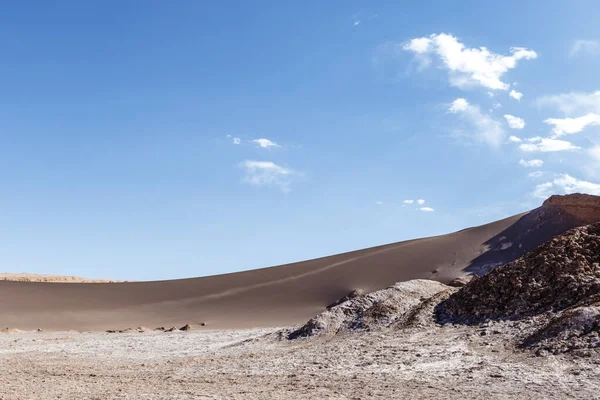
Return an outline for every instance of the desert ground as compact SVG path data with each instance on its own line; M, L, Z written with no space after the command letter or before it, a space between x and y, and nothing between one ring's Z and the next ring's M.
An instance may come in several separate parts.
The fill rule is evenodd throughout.
M278 329L216 330L165 333L161 332L133 333L21 332L0 335L0 398L5 399L280 399L368 399L375 398L438 399L492 398L497 399L598 399L600 365L597 359L572 357L563 355L539 357L528 351L512 350L511 339L499 327L469 327L448 325L432 329L352 334L333 337L290 341L280 337Z

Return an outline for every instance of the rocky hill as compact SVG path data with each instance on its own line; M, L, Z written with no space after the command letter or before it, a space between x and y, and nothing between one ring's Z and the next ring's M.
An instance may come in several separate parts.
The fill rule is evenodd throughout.
M437 307L437 313L440 321L449 321L465 323L477 323L490 319L517 319L542 313L548 311L560 311L574 305L589 304L600 300L600 223L574 229L556 237L534 251L519 259L495 269L483 277L472 280L458 292Z

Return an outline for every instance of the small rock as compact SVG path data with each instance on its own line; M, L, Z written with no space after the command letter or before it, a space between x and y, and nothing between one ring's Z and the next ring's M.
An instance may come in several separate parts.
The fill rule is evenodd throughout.
M179 330L182 331L191 331L192 329L191 325L190 324L186 324L186 325L180 328Z

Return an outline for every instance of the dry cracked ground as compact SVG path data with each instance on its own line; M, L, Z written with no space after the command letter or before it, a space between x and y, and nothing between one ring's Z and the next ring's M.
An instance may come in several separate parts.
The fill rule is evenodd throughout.
M354 333L289 341L278 329L213 331L122 333L30 332L0 334L0 399L308 399L437 398L552 399L599 398L600 389L600 359L596 357L575 357L568 355L553 355L538 357L530 351L516 349L513 331L519 328L517 322L488 323L478 326L448 325L417 329Z

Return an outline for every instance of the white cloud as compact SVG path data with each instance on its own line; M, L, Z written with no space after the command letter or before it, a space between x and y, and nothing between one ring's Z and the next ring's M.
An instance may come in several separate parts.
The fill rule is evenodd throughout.
M562 118L564 119L551 118L547 119L543 122L550 125L554 125L553 132L553 137L557 137L568 134L572 134L580 132L588 126L596 125L600 125L600 115L592 113L587 113L589 114L576 118Z
M510 48L511 55L507 56L491 52L486 47L474 48L468 48L455 37L451 35L442 33L413 39L403 46L403 49L414 53L417 60L421 63L421 67L425 67L431 64L431 56L437 56L449 72L449 81L452 86L463 88L478 86L493 90L508 90L511 85L500 80L508 70L515 68L519 60L528 60L537 58L537 52L519 47Z
M466 135L477 141L486 143L495 147L499 146L505 139L505 133L500 122L494 119L488 114L482 113L479 107L474 105L469 104L464 98L458 98L451 103L447 110L451 113L460 115L467 124L471 125L471 129L475 133Z
M594 159L599 162L600 162L600 146L597 146L593 147L588 150L588 154Z
M575 40L571 48L570 55L572 57L583 53L587 54L591 54L591 55L600 53L600 41L588 40Z
M357 26L362 22L359 20L354 20L353 25L353 26Z
M403 204L409 205L414 203L414 200L405 200L404 199Z
M522 158L519 162L520 165L526 167L540 167L543 165L543 161L538 159L535 159L527 161L523 159Z
M525 121L521 118L507 114L503 116L506 120L510 128L515 129L523 129L525 126Z
M600 195L600 184L599 184L577 179L567 174L561 174L556 176L553 181L537 185L534 191L533 196L541 198L545 198L552 194L563 194L582 193L596 195Z
M236 137L232 139L233 144L237 145L241 144L241 139L237 137Z
M537 184L532 194L534 198L540 198L545 199L551 196L552 194L553 183L551 182L546 182L548 183Z
M523 93L519 92L515 90L511 90L509 93L509 96L512 98L517 100L518 102L523 97Z
M535 171L530 173L527 175L531 178L539 178L543 176L544 174L544 172L540 171Z
M516 136L511 136L508 138L509 142L517 143L521 143L522 141L522 139Z
M423 205L425 202L426 201L422 199L418 199L420 200L417 200L417 204L419 205Z
M291 179L295 172L289 169L280 166L270 161L261 161L247 160L241 163L241 167L245 169L245 176L243 180L246 183L256 186L277 186L284 192L289 192L290 190Z
M593 113L600 114L600 90L590 93L574 92L538 98L536 102L538 106L552 106L558 109L566 115L571 116L579 115L589 113Z
M422 207L418 209L418 210L426 212L431 212L436 211L432 208L430 207Z
M494 103L496 104L493 104L493 109L497 109L502 107L502 104L498 103Z
M381 201L376 201L377 206L378 205L382 205L384 203Z
M519 147L522 151L529 152L552 152L563 151L576 150L580 148L567 141L549 138L534 137L534 138L525 139L530 143L522 143Z
M470 105L465 98L458 98L452 102L449 108L450 113L455 113L467 111L469 109Z
M252 141L255 143L256 143L262 148L281 147L281 146L274 142L268 139L264 138L259 138L261 139L256 139Z

